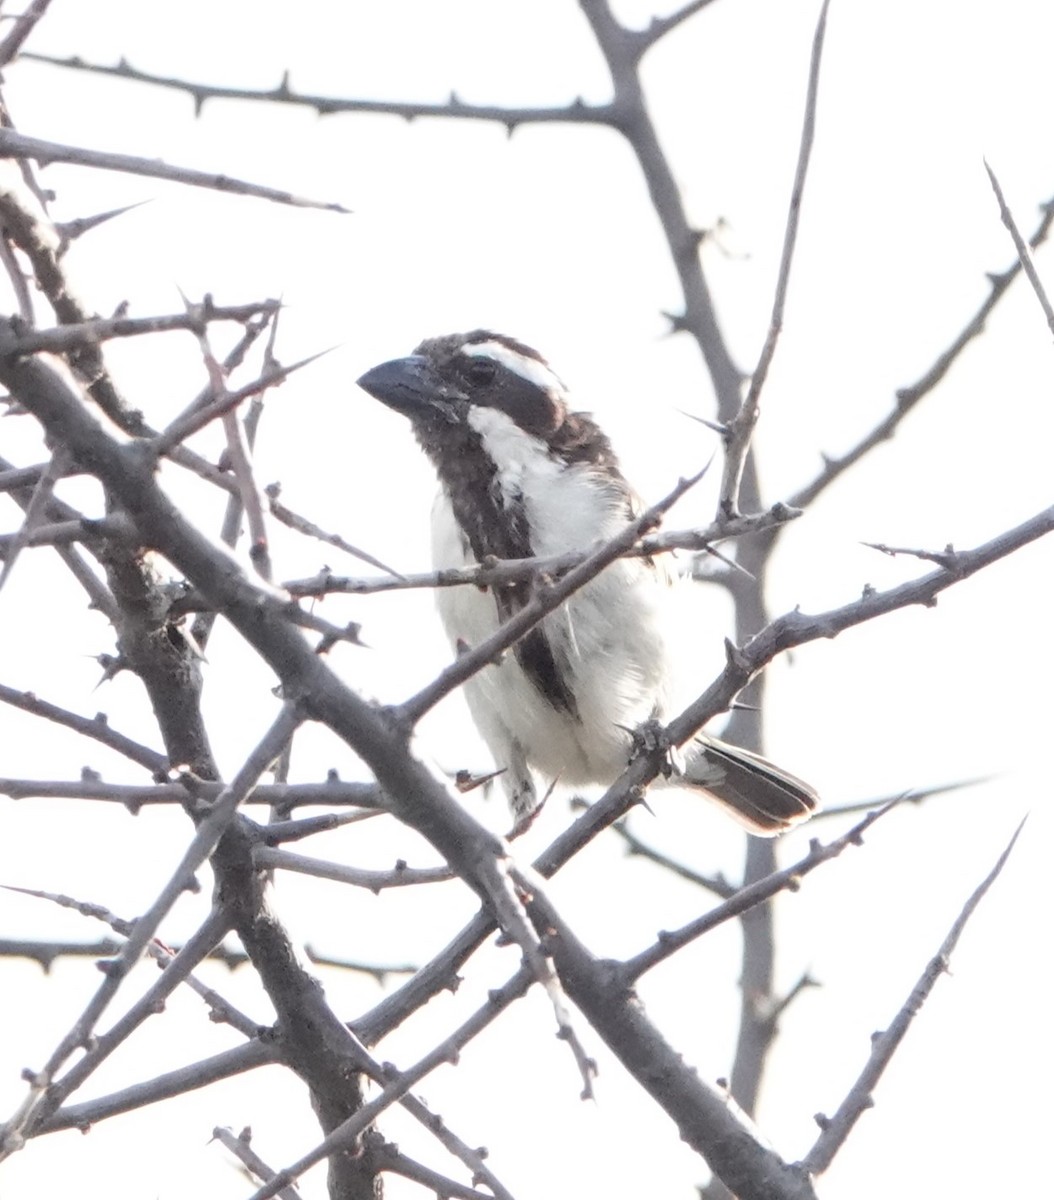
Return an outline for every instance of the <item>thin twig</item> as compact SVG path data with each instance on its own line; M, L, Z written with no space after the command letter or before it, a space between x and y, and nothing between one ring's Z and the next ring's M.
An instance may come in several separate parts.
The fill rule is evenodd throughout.
M118 956L110 964L103 983L49 1058L43 1069L34 1076L27 1098L0 1138L0 1159L21 1146L24 1137L40 1119L54 1110L75 1083L70 1083L65 1092L56 1082L56 1074L65 1061L85 1044L124 979L155 936L160 922L187 888L193 885L194 873L206 859L234 817L236 811L303 718L294 704L286 704L230 785L225 788L199 824L191 842L149 909L140 917ZM81 1081L84 1057L64 1078L68 1081ZM211 945L201 951L207 953Z
M903 421L926 396L932 393L967 347L984 332L988 319L1021 270L1021 262L1017 261L1003 273L989 275L989 292L949 346L941 352L928 369L912 384L898 389L890 412L843 454L837 456L825 455L822 468L814 478L790 497L790 504L803 508L808 507L817 497L870 452L894 435ZM1046 242L1054 222L1054 198L1041 206L1042 216L1028 242L1033 250Z
M242 1163L246 1170L260 1180L267 1181L273 1179L275 1172L251 1148L251 1132L247 1129L236 1135L230 1128L216 1126L213 1130L213 1138L219 1142ZM302 1200L301 1194L293 1184L287 1184L277 1194L277 1200Z
M310 356L288 366L277 365L266 367L255 380L237 390L231 391L207 404L187 413L173 422L151 440L150 446L153 453L160 455L167 455L186 439L236 407L244 400L282 382L295 372L315 361L328 352L324 351Z
M415 886L449 881L457 877L449 867L411 868L402 863L389 870L368 870L260 845L253 853L254 864L265 869L282 869L316 878L326 879L366 889L376 894L391 888Z
M192 168L171 166L155 159L89 149L26 136L7 128L0 128L0 158L33 159L44 165L55 162L61 162L170 181L181 184L209 189L231 194L250 196L286 205L314 208L345 214L352 211L339 203L319 201L222 174L200 171Z
M9 557L16 544L25 547L68 545L75 542L95 542L101 539L121 541L129 541L136 536L135 526L124 514L114 513L102 518L81 518L73 520L52 522L37 526L25 533L25 526L17 534L0 534L0 557Z
M36 1131L37 1136L72 1128L86 1131L100 1121L187 1093L265 1065L284 1062L282 1047L273 1036L260 1036L250 1042L119 1090L87 1101L63 1106L53 1115L45 1120Z
M35 529L42 524L56 483L63 477L71 463L71 458L66 447L61 444L55 448L50 461L38 479L28 503L24 508L24 518L21 526L6 547L3 566L0 570L0 591L10 576L20 552L28 543Z
M41 798L69 798L120 803L134 813L143 805L162 804L186 805L187 792L182 783L176 782L154 785L130 785L107 783L92 779L57 781L0 778L0 794L12 799ZM309 805L352 806L375 809L384 808L383 796L375 784L334 781L314 784L259 784L245 800L246 804L261 804L278 807L282 812ZM224 793L223 784L197 780L194 784L195 797L214 802Z
M1002 221L1010 233L1021 265L1039 302L1050 330L1054 334L1054 311L1038 274L1028 243L1021 234L1006 202L998 179L989 163L985 160L984 165L999 206Z
M678 27L685 21L708 6L713 0L691 0L680 8L664 17L653 17L649 26L642 36L641 54L661 39Z
M273 1181L253 1194L250 1200L269 1200L281 1186L297 1179L312 1166L354 1142L373 1123L382 1112L396 1102L415 1100L407 1094L413 1086L433 1070L445 1063L456 1062L460 1051L481 1031L493 1022L511 1003L525 994L535 979L530 967L522 966L502 987L490 992L484 1005L478 1009L451 1034L436 1045L412 1067L398 1072L381 1072L383 1086L379 1092L310 1151L294 1163L277 1173ZM479 1177L492 1188L496 1197L512 1200L508 1192L484 1167ZM427 1125L435 1124L433 1117L424 1110ZM477 1154L478 1170L483 1166ZM421 1104L416 1100L412 1112Z
M702 916L673 931L663 931L654 944L626 961L620 969L620 975L630 984L690 943L732 918L741 915L784 890L797 891L803 877L825 862L838 856L849 846L862 844L863 834L871 825L895 806L896 800L882 808L871 812L844 835L826 844L813 839L806 855L794 863L736 891L731 897Z
M134 931L135 922L119 917L103 905L77 900L66 895L1 884L5 890L44 900L106 924L124 939L118 943L110 943L110 948L67 945L63 953L85 954L92 949L96 958L114 958L122 949L124 942ZM261 1024L244 1014L212 988L204 984L188 971L185 959L181 960L180 973L183 981L209 1006L211 1019L216 1022L228 1024L250 1038L255 1037ZM146 946L146 953L163 969L169 967L180 952L155 938ZM60 954L53 944L49 944L47 958L39 953L33 956L36 960L49 963ZM213 948L202 957L218 958ZM28 957L22 949L21 954Z
M981 776L926 788L912 789L906 792L865 800L830 806L826 805L811 816L811 823L867 811L886 804L895 799L903 805L920 804L933 797L947 794L986 783L991 781L992 776Z
M399 1150L398 1146L387 1142L372 1149L373 1160L378 1169L412 1180L445 1200L494 1200L490 1192L485 1193L452 1179L429 1167L410 1158Z
M409 120L429 117L442 119L489 120L511 128L528 123L613 124L614 106L588 104L579 99L562 106L516 107L466 104L453 93L444 103L421 103L352 99L298 92L290 87L287 75L276 88L264 90L199 83L142 71L123 61L116 66L90 63L78 57L65 58L34 53L24 53L21 59L149 84L189 94L193 98L196 110L200 111L207 100L226 99L268 102L311 108L320 115L339 113L388 114Z
M14 59L37 23L45 13L50 4L50 0L32 0L31 5L15 18L12 28L0 45L0 68L4 67Z
M45 352L63 354L73 349L99 345L108 340L181 330L198 332L204 322L223 321L244 323L254 316L271 314L278 310L278 300L266 300L238 306L217 306L208 301L189 312L143 317L96 318L78 323L43 329L27 329L14 340L12 352L22 354Z
M721 874L714 876L707 876L666 855L639 839L624 820L613 825L614 831L625 843L629 855L641 857L659 866L670 873L686 880L726 900L733 896L737 889Z
M40 699L33 693L19 690L0 684L0 701L14 707L70 729L114 750L156 774L168 770L168 761L166 756L143 745L111 728L104 713L98 713L92 718L85 717Z
M334 593L368 594L408 589L469 586L489 587L533 580L557 578L585 562L591 552L582 550L544 558L489 560L482 564L403 575L392 574L391 578L352 578L336 576L327 570L309 578L287 581L281 585L294 596L316 596ZM801 511L778 502L765 512L728 518L719 515L707 528L652 533L624 551L623 558L648 557L682 550L695 551L711 550L714 542L771 530L802 515Z
M833 1117L816 1116L823 1131L801 1164L810 1174L817 1175L826 1170L863 1112L872 1105L872 1093L912 1023L940 977L948 971L949 961L968 922L1007 862L1024 824L1023 820L989 873L967 900L936 954L928 963L911 992L887 1029L873 1037L872 1052L863 1070Z
M949 543L943 551L930 551L923 549L916 549L890 546L883 543L865 542L860 543L867 548L873 549L889 557L904 556L912 557L925 561L933 562L947 569L954 569L955 555L954 547Z
M745 462L760 411L759 400L783 325L783 318L799 224L801 206L814 139L819 82L829 0L823 0L814 33L804 117L797 164L791 195L777 282L768 331L758 362L739 410L729 422L719 502L720 511L729 516L738 513L739 495Z
M15 1113L0 1129L0 1162L22 1147L26 1137L36 1132L36 1127L56 1110L64 1098L77 1088L140 1024L163 1008L162 1001L184 980L191 970L227 932L229 921L221 909L214 908L205 922L146 994L133 1004L104 1035L94 1036L93 1030L101 1010L99 992L75 1024L72 1034L83 1030L82 1036L71 1044L69 1037L64 1039L43 1070L26 1075L30 1087ZM106 964L107 1000L123 975L121 966L126 950L140 941L135 928L118 957ZM82 1046L90 1047L61 1078L55 1078L61 1063ZM139 947L140 953L151 940L152 934Z
M219 417L225 438L227 460L238 487L238 494L250 534L249 558L259 575L270 583L272 574L262 496L252 469L252 456L246 430L231 405L225 369L212 351L208 330L202 316L205 306L192 304L185 300L188 316L194 319L193 331L197 339L209 382L210 403L203 406L202 413L219 405L222 409Z
M279 484L271 484L264 488L264 492L268 499L271 514L282 523L304 535L324 542L384 572L393 579L400 582L404 580L404 576L375 557L346 541L341 535L325 531L305 517L292 511L279 501L280 488ZM305 592L299 594L317 594L310 592Z

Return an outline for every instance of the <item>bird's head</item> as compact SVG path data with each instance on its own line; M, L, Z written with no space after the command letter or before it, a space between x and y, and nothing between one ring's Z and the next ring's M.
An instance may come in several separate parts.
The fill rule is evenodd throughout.
M510 337L483 330L423 340L412 355L382 363L366 372L357 382L370 395L409 418L422 442L454 434L458 427L473 426L472 414L485 410L504 414L518 429L545 442L551 442L568 417L565 386L538 352Z
M571 411L566 387L539 352L515 339L485 329L424 340L410 356L385 362L366 372L357 382L368 394L410 419L416 438L434 464L443 483L454 493L483 484L495 473L511 471L518 477L526 461L550 461L563 468L583 468L609 488L626 490L611 443L588 413ZM473 503L483 503L482 494Z

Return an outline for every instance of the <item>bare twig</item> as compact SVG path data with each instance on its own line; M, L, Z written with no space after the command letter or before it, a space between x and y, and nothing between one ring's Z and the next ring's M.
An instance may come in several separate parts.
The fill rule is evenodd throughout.
M200 111L206 101L214 99L228 99L278 103L310 108L322 115L341 113L388 114L409 120L425 117L471 120L490 120L510 128L531 123L612 124L613 106L587 104L579 99L566 106L518 107L465 104L453 92L444 103L415 103L341 98L295 91L286 76L276 88L267 90L249 89L194 82L142 71L122 60L117 66L89 63L78 57L65 58L25 52L23 59L157 86L189 94L193 98L196 110Z
M27 1076L29 1087L24 1099L13 1116L0 1129L0 1162L22 1147L26 1136L57 1109L62 1100L74 1090L145 1020L158 1012L161 1001L177 987L229 928L229 922L220 909L214 909L207 920L154 985L102 1036L92 1037L89 1048L61 1078L56 1078L58 1068L72 1052L86 1045L101 1010L97 996L74 1025L73 1035L81 1031L81 1036L70 1044L70 1038L64 1039L43 1070ZM123 977L121 967L125 953L107 963L107 984ZM134 929L124 949L140 941ZM140 947L141 953L149 938Z
M16 545L30 547L68 545L75 542L94 542L100 539L115 540L127 540L135 536L134 525L122 514L116 513L102 518L80 518L75 520L52 522L35 526L30 532L23 532L25 527L16 534L0 534L0 557L8 558Z
M143 317L98 318L46 329L27 329L14 340L13 353L28 354L41 351L60 354L89 345L98 345L108 340L181 330L196 332L206 323L217 321L245 322L257 315L274 313L278 308L278 301L268 300L237 306L218 306L208 300L190 312Z
M419 1101L408 1095L411 1088L434 1069L445 1063L456 1062L462 1048L501 1014L511 1003L526 994L535 976L528 966L522 966L502 987L490 992L486 1002L451 1034L436 1045L413 1066L403 1071L382 1071L378 1077L383 1084L381 1091L308 1153L276 1175L271 1183L255 1192L249 1200L268 1200L286 1183L294 1181L310 1167L352 1143L393 1103L401 1102L430 1128L437 1123ZM477 1152L472 1165L479 1179L490 1186L496 1197L512 1200L511 1196L484 1165Z
M103 614L112 624L116 624L118 617L116 602L105 584L92 570L75 547L56 543L55 549L58 556L87 595L91 606ZM48 511L60 514L63 520L84 520L74 509L57 501L52 493L46 507ZM16 486L11 493L16 503L25 511L32 502L32 493L27 494L25 490ZM0 456L0 469L6 474L11 474L11 464ZM33 536L30 532L28 540L32 544Z
M69 798L120 803L134 813L145 804L187 804L187 789L179 782L154 785L127 785L107 783L92 779L53 781L0 778L0 793L14 799L39 798ZM264 804L285 811L309 805L353 806L374 809L383 808L383 798L376 784L333 782L314 784L259 784L245 800L245 804ZM194 792L197 797L214 802L224 793L223 785L207 781L194 780Z
M97 713L93 718L87 718L40 699L33 693L19 690L0 684L0 702L66 727L114 750L156 774L167 770L168 764L166 757L111 728L104 713Z
M280 488L278 484L271 484L264 488L264 492L268 498L271 514L284 524L302 534L324 542L384 572L393 579L400 582L404 581L404 576L373 556L349 543L339 534L326 532L305 517L292 511L279 501ZM309 591L299 594L317 594Z
M211 403L203 406L202 412L221 406L220 419L226 443L226 452L231 471L237 483L240 502L248 524L250 541L249 550L250 561L263 579L271 581L272 573L261 491L257 486L252 467L252 457L246 430L234 411L226 381L226 371L212 351L207 328L202 317L202 307L185 301L188 315L195 320L194 329L208 377Z
M3 566L0 570L0 590L8 579L21 550L27 545L35 529L42 524L56 483L66 472L72 460L66 448L60 444L53 452L51 460L38 479L28 503L24 509L24 519L19 530L6 547Z
M110 958L119 952L122 943L109 938L86 942L0 938L0 957L25 959L37 963L47 974L54 962L61 958L88 959ZM392 976L413 974L418 967L408 963L379 963L339 958L321 953L307 945L305 952L307 958L312 964L368 975L382 985ZM220 944L207 954L207 960L217 962L232 970L250 963L248 955L243 951ZM169 947L169 953L178 953L180 946ZM149 952L154 955L154 943ZM28 889L9 889L23 892Z
M204 984L186 970L184 958L181 962L180 973L184 982L209 1005L211 1020L228 1024L250 1038L256 1036L261 1024L243 1014L217 992ZM0 885L9 891L49 901L65 908L72 909L84 916L103 922L126 940L133 933L135 922L117 916L102 905L77 900L69 896L33 889ZM163 969L169 967L179 952L154 938L146 947L147 954ZM110 948L78 946L66 946L62 953L83 954L94 948L96 957L112 958L119 954L124 941L110 944ZM60 953L54 944L45 944L47 949L32 956L48 966ZM202 957L219 957L213 948Z
M15 19L11 29L0 45L0 68L4 67L15 58L25 41L50 4L50 0L32 0L31 4L20 14Z
M274 1171L251 1149L251 1132L247 1129L237 1135L229 1128L216 1126L213 1131L213 1138L218 1141L241 1162L248 1172L260 1180L267 1181L274 1177ZM287 1184L277 1194L278 1200L301 1200L300 1192L291 1184Z
M890 546L883 543L863 542L864 546L891 557L902 555L932 562L947 569L954 569L955 559L954 547L949 543L943 551L932 551Z
M897 390L893 407L888 414L845 453L837 456L824 455L823 467L813 480L798 490L790 499L790 504L803 508L807 507L836 480L879 445L893 437L903 420L928 395L932 393L964 351L984 331L988 319L1022 268L1019 260L1001 274L989 275L988 294L951 343L913 384ZM1048 239L1054 220L1054 200L1050 200L1041 206L1042 217L1027 242L1035 250Z
M628 983L635 982L647 971L664 961L686 945L733 917L740 915L784 890L797 891L802 878L824 862L839 856L849 845L861 845L863 833L877 820L895 806L896 800L884 807L870 813L845 834L825 845L814 839L806 855L797 862L737 891L727 900L699 918L674 931L663 931L653 945L629 959L620 967L620 975Z
M258 837L261 845L271 847L291 841L296 841L338 828L382 816L382 811L378 809L358 811L344 814L330 813L294 820L286 818L283 805L277 804L272 807L272 818L267 825L261 828Z
M238 806L255 786L259 777L268 767L302 718L295 705L287 704L231 784L224 790L198 825L195 835L176 868L150 907L137 921L120 953L109 966L104 981L71 1029L52 1053L42 1071L36 1074L25 1102L7 1126L0 1142L0 1159L21 1146L23 1138L41 1118L53 1111L72 1087L82 1079L86 1055L64 1078L70 1082L65 1091L55 1082L57 1072L64 1062L85 1043L122 982L156 934L160 922L183 892L193 884L194 873L205 860L229 825ZM211 949L212 943L200 950L203 955Z
M1009 232L1017 252L1019 262L1039 302L1050 330L1054 334L1054 311L1038 274L1028 243L1021 234L1006 201L998 179L989 163L985 160L984 165L999 206L1001 218Z
M32 323L34 315L33 301L26 275L19 260L7 238L0 239L0 262L11 284L16 299L18 315L28 324Z
M244 400L282 382L292 374L320 358L324 352L310 356L288 366L276 365L265 367L257 379L238 389L227 392L209 403L189 411L172 423L162 432L154 437L150 444L151 452L160 455L168 454L178 447L184 440L235 408Z
M866 812L896 800L902 805L919 804L933 797L980 785L989 782L992 777L986 776L962 780L926 788L912 789L903 793L844 804L826 806L813 815L811 822Z
M82 1103L65 1105L44 1121L36 1132L41 1135L73 1128L85 1130L102 1120L183 1094L261 1066L283 1061L283 1050L275 1038L259 1037L251 1042L120 1090Z
M0 158L33 159L44 165L54 162L63 162L151 178L156 178L231 194L251 196L277 203L343 213L352 211L338 203L319 201L221 174L200 171L192 168L171 166L158 160L89 149L25 136L6 127L0 130Z
M253 860L259 867L269 869L283 869L317 878L327 879L367 889L375 893L391 888L412 886L449 881L457 877L448 867L419 868L414 869L401 862L389 870L367 870L262 846L254 851Z
M673 745L680 745L716 713L724 710L757 672L778 654L804 642L833 637L847 629L885 614L913 605L932 607L940 593L1032 542L1054 531L1054 507L1050 507L972 550L956 551L951 565L885 591L867 590L858 600L821 614L807 615L798 610L779 616L741 647L729 647L728 660L723 676L667 727L667 733Z
M671 858L645 843L631 830L626 822L619 822L612 827L626 845L628 854L641 857L659 866L673 874L697 885L723 899L728 899L734 895L737 889L721 874L714 876L706 876L690 867Z
M740 1200L816 1200L809 1176L798 1166L786 1162L762 1141L748 1118L723 1090L712 1087L671 1046L649 1019L640 1000L622 974L619 965L597 957L584 946L543 895L531 900L531 916L539 928L545 928L555 963L570 997L637 1082L676 1123L682 1138L707 1161Z
M475 1188L462 1184L406 1156L394 1144L386 1143L373 1149L374 1160L379 1169L412 1180L447 1200L492 1200L492 1193L479 1191Z
M929 962L903 1005L887 1029L873 1037L872 1052L863 1070L833 1117L817 1116L822 1132L802 1162L803 1167L815 1176L826 1170L863 1112L871 1106L873 1091L915 1018L939 979L948 969L949 961L968 922L1005 865L1023 827L1022 821L988 874L967 900L936 954Z
M653 17L647 29L641 36L641 54L661 39L678 27L685 21L708 6L713 0L691 0L680 8L664 17Z
M777 282L768 332L745 397L737 413L729 421L719 502L720 511L729 516L737 513L744 466L760 411L759 400L782 328L784 311L797 236L801 207L814 138L819 81L829 0L823 0L814 34L803 125L800 141L798 159L791 195Z
M346 578L323 571L311 578L287 581L281 585L294 596L313 596L334 593L370 594L395 590L465 586L488 587L538 579L544 580L559 577L585 562L590 552L583 550L552 557L511 560L489 560L483 564L404 575L392 574L391 578ZM714 542L771 530L802 515L800 511L778 502L765 512L728 518L720 516L706 528L654 533L640 539L637 545L627 548L621 557L651 557L680 550L698 551L711 550Z

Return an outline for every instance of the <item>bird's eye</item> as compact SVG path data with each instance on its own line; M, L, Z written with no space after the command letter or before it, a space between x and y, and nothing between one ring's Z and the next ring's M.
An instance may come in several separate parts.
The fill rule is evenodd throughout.
M493 382L497 373L497 365L491 360L485 357L472 357L467 364L465 371L468 380L475 385L485 385Z

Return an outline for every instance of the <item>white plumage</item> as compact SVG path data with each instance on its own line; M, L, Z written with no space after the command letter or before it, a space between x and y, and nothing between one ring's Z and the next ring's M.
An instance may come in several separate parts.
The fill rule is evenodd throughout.
M557 662L570 672L578 720L554 707L538 690L513 653L507 653L500 664L484 668L466 684L466 696L474 718L498 763L507 770L515 809L530 806L526 757L545 777L573 784L613 781L628 763L632 730L666 712L670 671L665 637L668 576L647 560L622 558L540 623ZM615 535L626 524L625 498L598 484L589 466L559 467L536 440L523 433L502 412L478 410L469 419L479 426L484 445L500 466L496 478L517 494L527 516L536 555L546 557L587 550ZM496 630L499 618L493 595L474 588L449 588L438 591L439 612L452 643L476 645ZM475 562L453 513L448 492L441 486L433 511L433 554L436 567L462 566Z
M548 558L592 549L616 535L635 515L636 498L622 476L609 442L589 415L571 411L563 384L537 352L513 339L481 330L424 341L413 356L378 365L359 380L365 390L410 418L419 441L436 467L440 486L433 513L433 555L436 568L462 567L491 556ZM617 560L552 613L497 663L486 666L464 685L468 707L502 774L502 783L518 823L536 811L538 791L531 771L570 785L612 783L628 765L635 731L650 721L670 718L677 651L671 640L670 577L664 560L630 557ZM818 803L811 787L757 755L702 734L685 749L682 782L705 791L752 832L771 835L808 816ZM526 601L525 584L482 590L472 586L438 589L440 615L455 649L480 644Z

